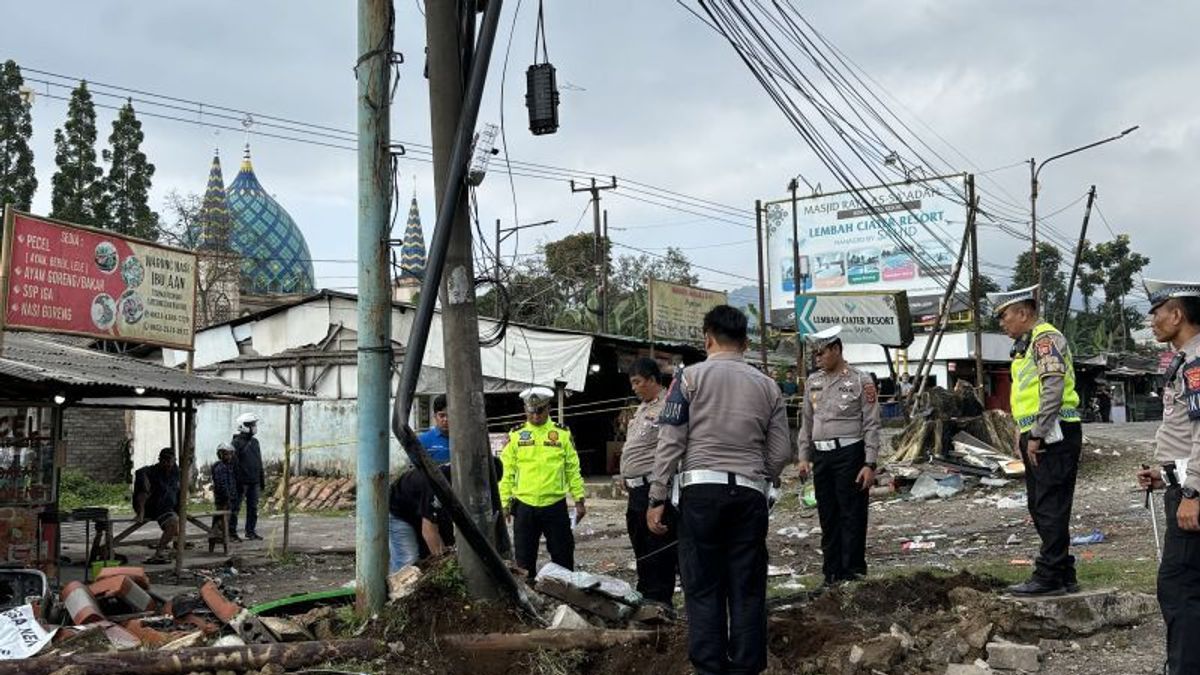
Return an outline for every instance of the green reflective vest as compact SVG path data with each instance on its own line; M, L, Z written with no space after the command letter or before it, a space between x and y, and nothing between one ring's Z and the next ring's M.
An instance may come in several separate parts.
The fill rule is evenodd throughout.
M1038 338L1048 333L1059 333L1051 324L1041 321L1033 329L1029 345L1023 353L1011 362L1012 385L1010 401L1012 414L1022 433L1030 431L1035 425L1040 405L1041 384L1037 364L1037 355L1032 353ZM1061 355L1065 361L1065 387L1059 417L1060 421L1075 422L1080 421L1079 404L1079 397L1076 391L1072 356L1068 350Z

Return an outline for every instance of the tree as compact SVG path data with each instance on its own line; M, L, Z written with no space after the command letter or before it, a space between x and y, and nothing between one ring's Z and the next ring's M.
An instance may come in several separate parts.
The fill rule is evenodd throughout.
M194 193L184 195L172 190L166 197L166 210L171 219L158 230L161 240L169 245L196 251L198 260L196 321L200 328L233 318L232 313L238 304L241 259L228 245L228 232L231 227L227 212L205 209L202 197Z
M95 108L85 80L72 93L64 127L55 131L55 159L58 169L52 178L52 200L51 217L87 225L100 225L104 222L103 205L104 189L103 172L97 161L94 145L97 138Z
M17 64L9 59L0 68L0 209L6 204L11 204L22 210L29 210L37 185L37 180L33 163L33 154L29 144L32 132L30 107L21 90L24 82Z
M1014 290L1040 284L1039 295L1041 316L1050 321L1055 321L1061 316L1065 301L1066 289L1066 279L1062 269L1063 259L1060 250L1052 244L1045 242L1039 242L1037 251L1038 275L1032 271L1031 251L1026 250L1019 254L1014 267L1013 279L1008 290Z
M1080 329L1087 328L1087 332L1080 331L1082 339L1087 340L1099 350L1126 349L1130 344L1131 333L1142 325L1142 315L1137 311L1125 306L1125 299L1135 286L1135 277L1150 262L1149 258L1132 250L1129 235L1121 234L1111 241L1094 245L1086 243L1080 261L1080 288L1085 300L1085 313L1091 314L1091 300L1097 291L1102 291L1104 299L1096 309L1096 320L1081 321Z
M104 182L104 197L102 209L107 219L98 225L125 235L156 241L159 235L159 216L149 207L149 192L155 168L139 147L144 139L140 121L136 117L131 101L127 101L112 124L112 132L109 138L110 148L103 151L103 159L110 164L108 174Z

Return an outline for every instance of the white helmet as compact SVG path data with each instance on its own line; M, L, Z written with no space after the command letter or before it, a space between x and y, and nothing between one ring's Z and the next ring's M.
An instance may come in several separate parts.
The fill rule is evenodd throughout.
M237 433L253 433L252 425L255 426L258 424L259 420L258 416L252 413L244 413L236 418L237 426Z

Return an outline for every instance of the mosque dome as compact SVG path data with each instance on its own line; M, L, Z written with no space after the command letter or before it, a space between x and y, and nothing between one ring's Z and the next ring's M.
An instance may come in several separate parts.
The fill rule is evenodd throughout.
M315 277L309 248L303 235L294 220L280 204L263 189L253 170L247 145L239 173L226 190L229 211L233 221L229 245L241 258L242 291L254 294L283 293L305 293L313 291Z

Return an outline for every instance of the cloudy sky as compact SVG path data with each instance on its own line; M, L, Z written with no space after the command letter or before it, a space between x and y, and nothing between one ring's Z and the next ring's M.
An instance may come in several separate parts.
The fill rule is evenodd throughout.
M1151 3L1128 1L841 0L795 3L811 22L893 96L915 132L962 171L986 172L984 204L1013 214L1027 207L1029 157L1043 158L1140 124L1142 129L1118 142L1051 164L1042 172L1041 214L1063 210L1047 222L1065 240L1077 237L1087 186L1096 184L1103 218L1092 218L1092 240L1127 231L1157 277L1195 279L1200 237L1190 199L1200 191L1200 46L1190 32L1200 21L1200 5L1182 0ZM722 39L671 0L546 1L547 44L562 87L561 130L552 136L530 136L524 106L524 71L532 59L537 2L522 0L511 40L504 105L509 154L514 159L628 179L750 211L756 198L777 199L797 172L827 188L836 183ZM247 134L205 125L238 123L214 116L214 105L349 131L355 125L355 3L345 0L268 0L191 3L7 1L1 56L30 69L204 103L168 109L136 101L146 133L145 150L157 167L153 190L156 208L169 190L202 193L213 148L219 148L231 181ZM355 275L356 165L350 150L267 137L276 130L259 124L248 132L259 178L300 224L317 262L319 285L352 289ZM603 194L615 242L658 252L680 246L699 265L703 285L724 289L743 286L756 270L751 216L715 219L702 208L652 205L634 198L648 195L620 189ZM425 24L417 0L396 0L396 49L406 56L393 108L393 138L427 145L430 134L426 83L422 75ZM591 228L586 195L572 194L565 181L516 177L515 198L521 223L556 218L558 225L522 233L518 254L529 254L543 241ZM49 211L53 131L65 118L67 88L33 82L35 147L40 184L34 211ZM492 172L479 191L479 215L489 233L496 218L512 224L514 195L504 174ZM400 189L406 207L414 186L429 237L434 210L431 165L413 160L403 162ZM504 54L517 1L508 0L480 122L499 123ZM1002 278L1024 240L987 227L980 233L985 271ZM101 136L106 138L115 111L100 109ZM27 77L63 83L69 80L26 72ZM97 103L119 105L117 97L97 96ZM304 136L346 146L346 140ZM151 118L152 111L180 119Z

